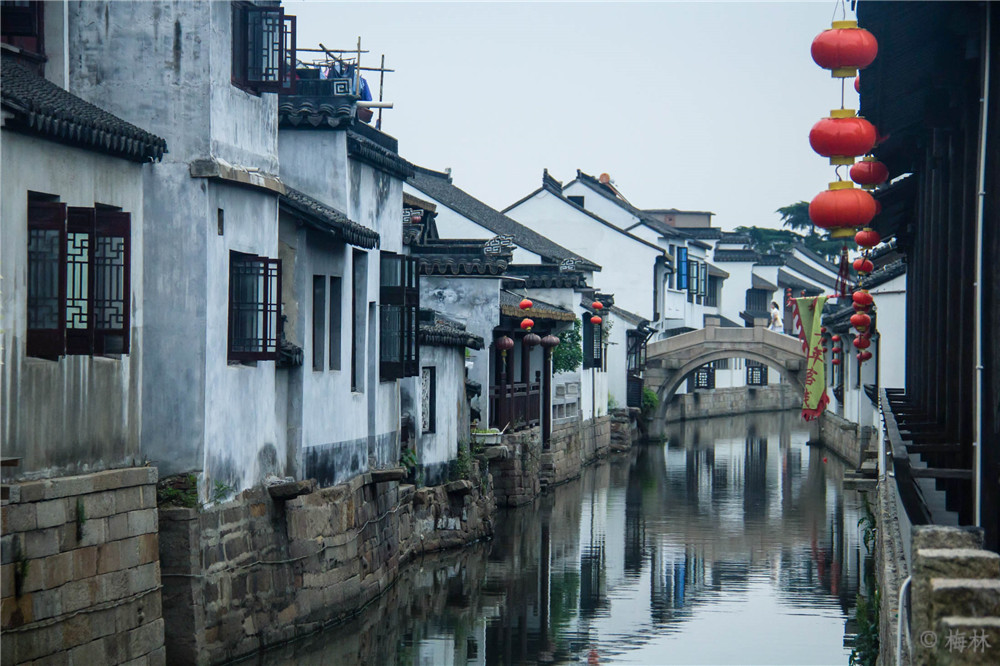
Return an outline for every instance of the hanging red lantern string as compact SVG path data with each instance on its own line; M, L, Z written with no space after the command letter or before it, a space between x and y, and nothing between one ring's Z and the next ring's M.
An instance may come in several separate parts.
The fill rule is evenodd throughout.
M810 203L808 210L810 218L816 226L829 231L832 238L850 238L855 228L868 224L875 215L875 200L868 192L858 189L849 181L837 181L829 183L829 189L816 195Z
M869 326L871 322L870 316L864 313L859 312L851 316L850 321L852 326L860 332L864 332Z
M526 318L521 321L520 326L523 330L530 331L534 324L533 320L529 318Z
M870 273L875 269L873 264L869 259L862 257L854 260L853 265L855 271L862 274L866 274Z
M875 145L877 134L875 127L869 121L856 116L855 110L845 109L836 109L831 111L831 116L820 120L814 125L809 134L810 144L814 151L830 160L832 165L852 165L857 157L870 152Z
M590 318L590 322L594 325L598 325L602 323L602 319L599 315L595 315Z
M533 307L533 303L529 298L525 298L520 301L519 305L520 309L525 310L529 309Z
M852 299L855 304L864 306L866 308L872 305L873 299L871 295L867 290L861 289L853 293Z
M855 338L853 343L855 347L861 350L867 349L870 345L870 338L863 336L859 336Z
M855 241L858 246L866 248L873 248L881 242L881 236L871 228L866 227L855 234Z
M858 69L863 69L872 63L878 53L878 43L874 36L868 31L858 27L857 21L852 20L832 21L832 28L824 31L814 38L811 47L811 54L814 62L822 68L831 70L832 78L845 78L855 76Z
M866 190L872 190L878 185L887 181L889 175L888 168L881 162L872 156L865 156L862 161L857 162L850 168L849 173L852 180L860 185Z

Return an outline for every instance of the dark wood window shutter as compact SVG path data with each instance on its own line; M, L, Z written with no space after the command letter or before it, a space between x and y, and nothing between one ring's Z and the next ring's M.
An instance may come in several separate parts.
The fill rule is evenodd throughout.
M96 211L92 208L69 207L67 212L66 235L66 246L65 351L66 355L84 355L91 354L93 349L93 277L91 272L96 216Z
M380 376L383 381L418 375L419 371L419 348L418 343L419 309L418 265L415 259L383 251L380 262Z
M278 339L280 332L280 307L281 279L280 260L230 251L230 281L228 359L237 361L278 360Z
M130 276L131 256L130 251L131 219L130 214L119 211L96 209L95 231L91 256L91 284L93 312L91 318L93 329L93 354L129 353L130 337Z
M67 207L65 203L53 202L28 202L28 287L26 351L27 356L46 358L54 360L65 352L66 292L66 225Z
M595 349L600 347L599 342L595 345L595 331L597 327L594 325L585 317L583 322L582 331L583 363L583 368L593 368L599 365L595 360L599 358L599 354L595 355Z

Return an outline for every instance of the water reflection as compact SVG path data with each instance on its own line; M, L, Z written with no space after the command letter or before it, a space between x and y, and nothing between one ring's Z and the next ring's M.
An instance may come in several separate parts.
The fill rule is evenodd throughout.
M462 552L428 558L410 567L392 591L348 624L266 655L262 664L533 664L580 663L699 664L846 664L849 652L843 645L844 623L857 592L859 562L862 554L857 527L860 500L855 492L842 490L843 466L828 452L807 446L808 430L794 412L686 422L669 427L667 442L635 449L630 458L592 466L580 480L553 490L530 507L500 515L494 541Z

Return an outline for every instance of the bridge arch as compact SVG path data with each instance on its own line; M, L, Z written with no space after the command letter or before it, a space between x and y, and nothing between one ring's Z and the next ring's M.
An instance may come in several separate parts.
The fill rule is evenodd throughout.
M648 347L644 384L655 392L659 399L656 418L661 420L665 415L668 404L673 395L690 373L710 362L730 358L743 358L756 361L775 369L799 394L804 391L806 359L799 339L760 328L726 328L708 327L652 343Z

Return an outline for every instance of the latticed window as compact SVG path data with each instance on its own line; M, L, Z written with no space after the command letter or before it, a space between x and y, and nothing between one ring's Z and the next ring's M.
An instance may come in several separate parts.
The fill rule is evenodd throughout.
M383 381L418 375L419 360L417 335L419 311L418 265L415 259L382 251L380 266L380 376Z
M602 325L591 323L589 317L585 316L583 320L581 334L582 334L583 368L602 368L603 348Z
M230 256L228 360L235 361L276 360L278 355L281 279L280 260L232 251Z
M746 384L749 386L764 386L768 385L768 369L766 365L760 362L748 359L746 361Z
M257 6L244 2L233 2L232 6L233 22L233 35L232 80L234 84L255 92L278 92L293 93L295 89L295 77L296 29L294 16L285 16L283 8Z
M130 330L130 214L106 207L94 208L69 207L59 201L28 199L28 316L26 353L30 356L55 359L63 355L79 355L128 353Z

